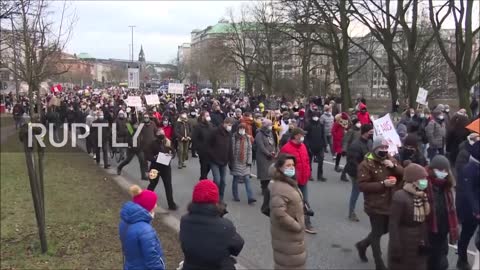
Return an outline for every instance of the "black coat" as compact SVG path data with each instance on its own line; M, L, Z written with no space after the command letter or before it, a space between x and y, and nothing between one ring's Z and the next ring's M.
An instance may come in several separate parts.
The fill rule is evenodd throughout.
M200 158L208 158L208 149L207 144L213 128L212 126L209 122L205 122L199 121L197 125L193 130L192 138L193 142L193 144Z
M209 161L221 166L227 165L229 161L229 156L231 152L231 134L222 126L214 129L209 138L207 145L208 157Z
M215 205L209 204L192 204L190 207L190 213L182 217L180 224L180 234L179 236L184 257L184 261L183 270L196 270L235 269L235 262L230 256L238 256L242 249L244 244L243 238L237 233L233 223L229 220L221 217L219 211Z
M313 121L313 120L308 123L310 124L306 126L305 130L307 133L305 139L306 144L309 150L310 151L315 154L319 153L325 150L326 144L325 138L324 127L319 121Z
M222 125L226 117L224 113L223 112L215 111L210 114L211 118L211 123L216 127L218 127Z
M357 169L358 165L362 162L365 156L368 152L370 152L371 147L370 142L369 140L366 140L361 137L360 138L356 140L348 147L347 152L347 161L346 165L344 169L347 174L353 177L357 177Z
M111 136L111 131L110 127L102 127L98 127L92 126L90 133L91 139L92 137L93 145L96 147L98 144L99 137L98 139L99 129L101 128L102 130L102 137L100 138L102 142L101 146L107 147ZM97 119L98 120L93 121L93 123L102 123L107 124L109 123L105 120L101 120Z

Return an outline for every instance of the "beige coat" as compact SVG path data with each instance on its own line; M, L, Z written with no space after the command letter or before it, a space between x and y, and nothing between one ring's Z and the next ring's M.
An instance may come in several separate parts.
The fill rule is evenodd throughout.
M304 269L307 255L305 248L304 236L305 222L304 224L303 198L300 191L297 186L296 181L287 177L278 171L273 174L273 182L269 185L270 193L270 213L271 229L272 245L274 256L275 269Z

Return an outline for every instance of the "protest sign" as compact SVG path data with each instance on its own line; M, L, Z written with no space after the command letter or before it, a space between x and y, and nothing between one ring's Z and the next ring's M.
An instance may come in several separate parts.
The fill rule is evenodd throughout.
M184 93L184 85L181 83L169 83L168 88L168 93L171 94L176 94L183 95Z
M155 105L160 104L160 103L158 95L154 94L150 95L145 95L146 104L149 105Z
M428 91L422 88L419 88L417 96L416 101L418 104L426 105L428 104L427 101Z
M398 147L401 147L402 145L399 135L397 133L393 123L389 114L386 115L373 121L373 123L375 131L374 138L378 136L383 136L388 143L389 145L389 150L388 148L389 153L394 154L398 153Z
M142 101L140 97L141 96L128 96L128 98L126 100L127 105L130 107L142 107Z

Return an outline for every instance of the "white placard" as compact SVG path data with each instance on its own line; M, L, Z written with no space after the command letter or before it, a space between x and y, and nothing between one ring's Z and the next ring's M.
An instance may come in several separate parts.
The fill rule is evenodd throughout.
M140 96L128 96L126 100L125 101L127 105L127 106L132 107L138 107L136 108L142 107L142 101Z
M128 68L128 88L131 89L139 89L139 69L137 68Z
M374 138L378 136L383 136L387 141L389 145L388 153L394 154L398 153L398 147L401 147L402 145L400 138L396 131L393 123L389 114L386 115L373 121L374 129L375 129Z
M428 104L427 101L428 91L422 88L419 88L416 100L416 102L423 105L427 105Z
M170 165L170 162L172 158L172 155L160 152L159 151L156 161L157 163L168 166Z
M171 94L178 94L183 95L184 93L184 85L181 83L169 83L168 88L168 93Z
M150 95L145 95L146 104L149 105L155 105L160 104L160 103L158 95L154 94Z

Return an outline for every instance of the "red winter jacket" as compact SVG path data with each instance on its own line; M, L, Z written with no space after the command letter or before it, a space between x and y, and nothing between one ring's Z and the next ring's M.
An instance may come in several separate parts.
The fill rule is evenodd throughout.
M364 113L363 114L360 110L359 112L357 112L357 117L359 121L362 125L368 124L372 123L371 122L370 116L368 111ZM359 109L359 110L365 109L367 108L365 104L361 103L360 102Z
M291 140L282 147L280 152L289 154L295 157L296 161L296 169L295 167L297 183L300 185L306 185L311 175L310 166L310 162L308 152L306 147L304 143L300 144L296 144Z
M333 149L333 151L337 154L338 154L342 153L343 149L342 148L342 143L345 131L345 129L337 122L335 122L332 127L331 133L332 135L333 145L332 143Z
M165 134L165 137L169 139L170 140L172 140L173 130L172 126L168 125L170 126L163 126L161 127L163 130Z

